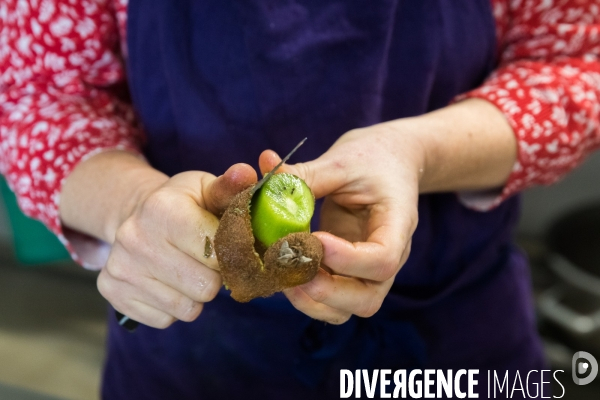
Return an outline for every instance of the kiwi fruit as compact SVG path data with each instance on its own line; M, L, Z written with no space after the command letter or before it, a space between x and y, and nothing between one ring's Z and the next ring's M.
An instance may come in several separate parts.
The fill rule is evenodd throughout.
M254 195L251 202L251 217L253 233L256 239L266 247L271 245L289 233L310 231L310 221L314 212L314 197L311 191L303 180L293 174L281 173L270 178Z
M314 196L304 181L294 175L284 173L271 176L254 194L253 186L238 194L232 201L222 217L214 239L214 248L220 268L224 283L231 292L231 297L240 302L246 302L258 297L267 297L284 289L303 284L313 279L317 272L323 256L323 248L319 239L310 234L310 220L314 211Z

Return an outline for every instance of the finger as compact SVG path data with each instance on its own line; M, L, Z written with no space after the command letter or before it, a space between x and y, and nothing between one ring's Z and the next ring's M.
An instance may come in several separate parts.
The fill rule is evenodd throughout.
M349 312L362 317L369 317L378 311L385 297L393 284L396 276L384 282L367 281L349 277L344 277L332 274L325 264L321 266L322 270L313 281L297 287L303 290L313 300L327 305L332 308ZM404 264L408 258L412 242L411 240L401 258L401 264Z
M225 174L217 178L210 174L193 172L181 173L170 179L163 189L156 192L146 200L145 207L153 217L144 228L151 233L156 229L156 224L147 225L157 217L162 218L162 226L166 228L167 239L178 248L193 258L216 270L219 268L212 244L219 222L214 213L223 209L235 195L256 181L256 171L246 164L237 164L228 169ZM139 237L138 232L134 232L134 237Z
M138 302L169 315L176 319L188 322L195 320L200 314L203 308L203 304L196 302L180 293L168 286L152 278L145 278L139 285L133 285L127 282L104 278L99 280L98 285L101 292L112 304L121 308L125 308L127 303ZM134 318L131 315L127 314L130 318Z
M277 153L271 150L263 151L259 157L259 167L262 175L264 176L277 166L281 160ZM283 164L278 171L286 172L286 168L288 168L288 164Z
M232 166L222 175L218 177L208 173L186 172L176 175L167 182L166 187L175 187L187 194L193 199L199 207L205 209L214 214L219 215L225 210L235 195L253 184L257 182L257 175L255 170L247 164L240 163Z
M411 251L412 245L412 237L411 239L405 248L402 255L400 262L400 269L402 268L407 261Z
M155 279L196 302L203 303L213 300L219 291L222 285L221 275L216 271L207 267L191 257L179 251L174 247L169 251L164 251L159 254L155 254L152 258L152 264L149 265L150 272Z
M161 329L165 329L174 323L177 319L170 315L138 301L132 301L119 306L112 305L117 311L135 321L150 327Z
M341 188L346 182L347 177L344 171L345 166L343 161L334 161L324 157L320 157L315 160L304 163L290 164L284 164L278 169L277 173L287 172L295 175L303 179L311 189L314 195L317 199L325 196ZM272 170L282 159L273 150L266 150L259 156L259 166L262 174L264 175Z
M257 175L255 170L249 165L240 163L232 166L222 175L211 181L202 193L205 206L206 209L218 215L222 214L228 206L235 195L257 182Z
M164 252L174 247L198 262L217 271L219 268L213 246L213 241L219 222L215 216L207 211L198 207L193 199L187 196L173 196L167 190L155 193L144 205L152 210L147 212L156 217L132 219L125 221L119 228L116 234L115 245L129 254L139 253L146 254L147 262L151 265L154 261L151 255L164 260ZM162 266L169 266L168 262Z
M352 314L334 309L324 304L316 302L310 298L307 294L297 287L295 287L282 291L296 309L316 320L324 321L333 324L338 325L348 321Z
M157 328L165 328L172 324L175 320L173 316L148 305L132 299L129 295L129 284L125 282L117 281L111 277L104 268L100 273L97 280L97 288L101 295L110 302L113 307L118 311L132 319L145 325Z
M137 246L120 241L115 243L108 261L100 276L107 274L116 280L126 282L138 287L143 285L145 278L153 278L172 288L193 300L202 303L210 301L216 296L222 284L221 275L216 271L209 268L167 243L163 243L159 246L148 245L143 253L136 252ZM132 253L129 249L133 249Z
M370 317L376 313L380 308L385 297L393 283L393 277L384 282L379 282L367 281L350 277L345 277L337 275L331 275L321 269L316 277L311 281L298 287L314 301L325 305L333 309L363 317Z
M131 285L123 288L133 300L138 301L170 315L179 320L187 322L193 321L199 316L203 309L203 303L197 302L157 280L150 278L145 278L143 282L140 286L135 287Z
M219 225L219 221L216 216L208 211L198 207L194 204L186 204L183 199L179 204L172 203L171 207L179 209L168 213L170 219L166 221L167 230L166 237L168 242L176 248L190 257L194 260L201 263L214 270L219 270L219 266L214 249L214 237ZM194 202L190 198L189 202Z
M380 308L382 303L394 282L395 276L383 282L366 281L350 277L344 277L330 274L325 269L321 269L312 281L297 287L310 297L314 302L323 304L327 306L331 309L353 314L362 317L372 317ZM408 245L403 254L401 260L401 264L405 263L408 258L412 241Z
M417 211L414 205L407 204L403 205L397 202L389 202L375 205L371 209L368 217L367 238L365 242L351 242L326 232L317 232L313 234L320 239L324 247L324 255L323 262L337 274L350 276L382 282L389 279L397 273L401 266L401 258L416 227L417 221Z

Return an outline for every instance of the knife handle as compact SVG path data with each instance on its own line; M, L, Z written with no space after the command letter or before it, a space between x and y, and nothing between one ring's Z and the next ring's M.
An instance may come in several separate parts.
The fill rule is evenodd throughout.
M133 320L121 313L115 310L115 315L119 325L126 329L126 330L130 332L134 332L138 326L139 324L138 322Z

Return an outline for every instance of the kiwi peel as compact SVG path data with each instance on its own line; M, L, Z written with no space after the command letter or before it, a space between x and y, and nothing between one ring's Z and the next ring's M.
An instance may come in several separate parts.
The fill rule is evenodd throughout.
M251 209L253 197L261 192L254 193L253 186L236 195L222 217L214 239L214 248L220 268L223 281L231 292L231 297L240 302L246 302L258 297L267 297L282 290L309 282L316 275L323 256L323 248L320 240L307 231L290 233L270 243L264 243L256 239L253 229ZM314 210L314 196L312 206ZM305 221L301 221L302 227Z

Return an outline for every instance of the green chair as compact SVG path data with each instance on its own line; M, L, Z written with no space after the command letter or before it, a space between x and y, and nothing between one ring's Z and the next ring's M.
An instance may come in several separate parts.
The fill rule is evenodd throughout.
M9 188L4 179L0 176L0 190L8 215L13 234L14 250L17 259L21 264L32 266L58 261L66 260L70 258L67 251L54 234L49 231L42 223L27 217L22 213L17 204L16 197Z

